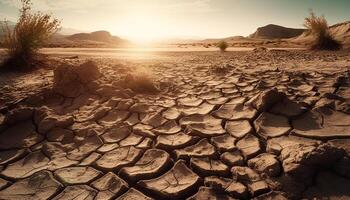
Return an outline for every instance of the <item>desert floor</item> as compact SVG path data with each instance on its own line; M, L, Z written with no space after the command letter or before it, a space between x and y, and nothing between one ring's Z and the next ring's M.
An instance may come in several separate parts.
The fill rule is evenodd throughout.
M302 199L350 199L350 52L311 52L304 50L259 50L220 52L211 51L113 52L54 50L45 50L51 59L52 69L42 69L29 73L5 73L0 76L0 199L139 199Z

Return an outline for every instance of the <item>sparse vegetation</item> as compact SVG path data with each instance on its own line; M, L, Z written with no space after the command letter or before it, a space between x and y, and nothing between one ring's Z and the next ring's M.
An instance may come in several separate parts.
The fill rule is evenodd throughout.
M227 47L228 47L228 43L224 41L220 41L217 46L219 47L219 48L222 52L226 51Z
M22 6L19 11L20 15L18 21L12 31L7 24L3 28L5 33L5 37L3 42L8 54L8 58L4 62L2 66L11 69L24 70L28 70L33 69L35 65L39 59L38 55L39 55L38 51L47 41L50 37L58 31L60 27L60 21L56 19L49 14L45 14L40 12L32 13L32 5L31 0L21 0Z
M314 12L311 9L310 14L310 16L305 18L304 26L306 27L308 32L313 36L314 36L314 41L311 45L311 49L314 50L338 50L342 47L341 43L334 39L329 30L329 27L327 21L324 16L320 16L320 17L316 16Z

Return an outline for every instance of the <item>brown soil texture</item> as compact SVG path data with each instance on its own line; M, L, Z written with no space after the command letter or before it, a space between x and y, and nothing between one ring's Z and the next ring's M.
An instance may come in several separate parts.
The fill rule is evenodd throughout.
M348 51L332 52L312 52L300 50L259 50L240 52L169 52L149 53L138 59L132 56L127 58L51 56L54 70L42 69L26 74L8 72L0 75L0 199L8 200L21 199L140 199L350 199L350 192L346 187L350 185L350 55Z

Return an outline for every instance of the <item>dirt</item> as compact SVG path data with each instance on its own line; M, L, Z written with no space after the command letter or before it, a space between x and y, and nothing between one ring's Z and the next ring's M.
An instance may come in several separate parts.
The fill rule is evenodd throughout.
M344 199L350 198L349 192L343 187L350 182L349 162L350 130L350 55L348 51L332 52L312 52L301 50L264 50L255 51L217 52L147 52L141 57L134 56L80 55L74 58L63 55L51 55L50 58L61 65L51 66L55 70L43 69L27 73L5 73L0 75L0 199L194 199L299 199L303 198ZM152 92L146 92L143 88L152 88Z

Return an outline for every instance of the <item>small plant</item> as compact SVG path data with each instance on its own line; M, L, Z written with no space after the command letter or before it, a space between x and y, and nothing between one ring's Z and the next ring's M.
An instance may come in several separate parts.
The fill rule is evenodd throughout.
M21 0L22 6L19 11L20 13L18 21L12 31L7 24L2 27L5 33L5 37L3 43L8 53L8 57L2 65L9 68L14 69L26 70L34 68L33 66L37 59L39 50L50 38L54 34L59 30L60 26L60 21L54 18L49 14L45 14L40 12L32 13L32 5L31 0Z
M222 52L226 51L226 50L228 46L227 42L223 41L220 41L217 46L219 47L219 48Z
M311 10L310 12L310 16L305 18L304 26L307 28L308 33L314 36L314 40L312 44L311 45L311 49L314 50L338 50L342 47L341 43L334 39L329 30L329 27L327 21L324 16L320 16L320 17L316 16L314 12Z

